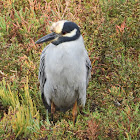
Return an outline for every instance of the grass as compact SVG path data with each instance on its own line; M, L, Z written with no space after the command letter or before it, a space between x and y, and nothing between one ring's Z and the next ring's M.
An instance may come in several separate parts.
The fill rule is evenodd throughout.
M43 1L23 0L5 1L0 2L0 87L0 139L38 139L42 140L47 139L96 139L103 140L116 139L120 140L124 139L131 140L138 140L140 137L140 110L139 112L140 104L140 58L139 54L140 50L139 27L139 14L140 10L138 0L112 0L114 1L107 0L77 1L51 0ZM54 118L56 122L54 126L49 120L50 114L47 113L43 105L40 95L38 76L38 71L40 56L41 53L46 44L39 45L35 45L35 41L44 35L48 34L51 23L62 19L65 19L73 21L79 25L92 63L92 75L87 92L87 100L86 105L81 114L79 113L76 125L74 127L72 123L71 111L66 112L66 114L59 112L56 113Z

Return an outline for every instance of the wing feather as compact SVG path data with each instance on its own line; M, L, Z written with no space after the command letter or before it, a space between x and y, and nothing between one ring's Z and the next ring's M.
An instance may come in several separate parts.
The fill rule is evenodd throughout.
M39 78L40 83L40 87L41 93L44 93L44 85L47 79L45 72L45 59L46 51L48 47L49 46L45 47L43 51L42 52L42 53L40 57L40 61L39 74L38 78Z
M92 67L91 62L89 58L88 54L87 52L86 60L86 64L87 72L86 83L88 87L89 80L91 77L91 71Z

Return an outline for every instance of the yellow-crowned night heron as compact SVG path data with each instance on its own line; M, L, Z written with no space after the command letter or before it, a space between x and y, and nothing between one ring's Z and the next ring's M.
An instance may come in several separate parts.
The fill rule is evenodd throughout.
M79 27L73 22L65 20L62 20L55 23L51 26L51 31L53 32L39 39L36 43L37 44L44 43L42 42L52 41L49 45L45 47L41 55L40 62L39 76L42 99L45 106L50 112L51 110L52 117L53 119L53 115L56 109L63 110L61 111L66 111L72 107L73 107L72 113L73 115L73 122L75 123L77 115L77 105L80 105L84 107L86 102L86 90L89 80L91 73L91 63L84 45L83 37L81 36Z

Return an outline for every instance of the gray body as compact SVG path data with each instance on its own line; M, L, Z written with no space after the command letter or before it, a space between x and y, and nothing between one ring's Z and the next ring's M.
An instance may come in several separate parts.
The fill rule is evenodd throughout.
M39 76L40 82L41 92L44 93L44 97L48 105L50 106L52 100L54 103L60 110L65 111L72 107L76 100L78 100L78 103L85 107L86 97L86 90L90 76L91 67L91 63L88 56L87 52L85 48L82 36L80 36L77 41L65 42L60 44L56 46L51 43L43 50L40 61L40 69Z

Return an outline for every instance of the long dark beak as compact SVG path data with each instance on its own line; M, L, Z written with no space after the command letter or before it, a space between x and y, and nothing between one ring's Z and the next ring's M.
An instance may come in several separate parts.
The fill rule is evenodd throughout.
M50 41L56 38L57 37L58 37L56 33L52 32L54 33L51 33L41 38L35 42L35 44L39 44L45 42Z

